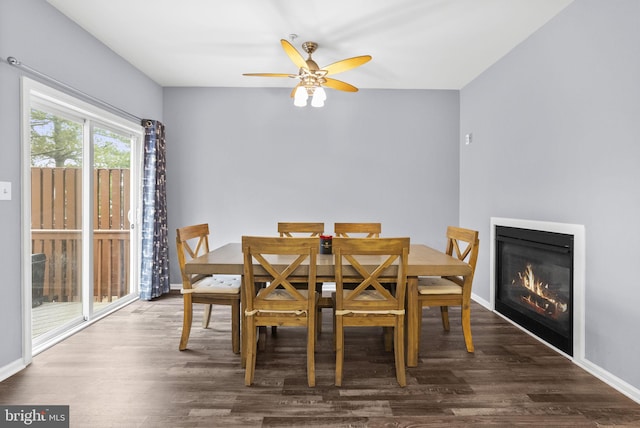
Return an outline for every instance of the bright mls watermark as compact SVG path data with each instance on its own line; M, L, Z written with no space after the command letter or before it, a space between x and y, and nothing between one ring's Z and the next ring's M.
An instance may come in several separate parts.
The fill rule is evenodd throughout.
M21 427L35 427L58 428L69 428L69 406L61 405L49 406L27 405L24 406L15 405L11 406L0 406L0 428Z

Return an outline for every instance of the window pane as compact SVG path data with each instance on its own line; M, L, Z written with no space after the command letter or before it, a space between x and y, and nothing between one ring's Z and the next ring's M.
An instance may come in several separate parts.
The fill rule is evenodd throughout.
M81 245L82 205L82 124L54 113L32 109L30 118L31 142L31 206L32 268L32 336L37 337L57 329L69 323L82 318L82 249Z
M129 272L130 238L130 225L128 216L130 208L130 176L131 136L97 126L92 128L92 139L94 155L94 296L94 310L130 294Z

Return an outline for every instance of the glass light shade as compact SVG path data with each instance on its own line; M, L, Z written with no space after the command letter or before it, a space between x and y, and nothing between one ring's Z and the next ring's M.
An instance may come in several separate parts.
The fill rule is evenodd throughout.
M307 104L308 94L305 87L302 86L298 86L294 95L294 105L298 107L305 107Z
M314 107L322 107L324 106L324 102L326 99L326 93L322 87L319 87L315 88L314 93L311 104Z

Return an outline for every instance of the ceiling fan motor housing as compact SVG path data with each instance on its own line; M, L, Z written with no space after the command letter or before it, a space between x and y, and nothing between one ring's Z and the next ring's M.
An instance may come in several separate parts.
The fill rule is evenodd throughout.
M310 55L315 52L316 48L317 50L318 45L316 42L308 41L306 43L305 41L302 45L303 50Z

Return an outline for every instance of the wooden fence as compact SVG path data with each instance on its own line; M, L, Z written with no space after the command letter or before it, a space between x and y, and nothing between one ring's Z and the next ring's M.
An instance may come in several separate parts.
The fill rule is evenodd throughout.
M82 170L78 168L41 168L33 167L31 171L31 219L32 253L43 253L46 257L42 295L43 301L80 301L82 277L81 267L82 249ZM128 169L96 169L93 176L94 196L93 206L94 278L94 301L111 301L129 293L129 244L130 224L128 219L130 187L130 174Z

